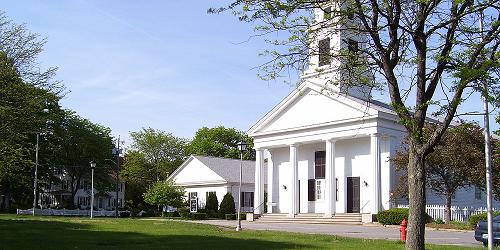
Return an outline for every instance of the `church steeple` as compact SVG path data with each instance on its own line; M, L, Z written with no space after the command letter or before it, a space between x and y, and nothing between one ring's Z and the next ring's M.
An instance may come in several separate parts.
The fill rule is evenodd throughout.
M360 42L367 40L361 35L345 29L336 28L335 26L348 25L356 25L358 21L353 14L344 14L346 20L341 23L337 21L338 17L332 11L339 7L332 3L325 5L321 8L317 8L314 12L315 24L311 27L319 30L312 33L310 49L309 66L304 72L301 78L306 81L310 81L320 85L326 85L333 90L363 99L369 99L371 91L370 86L361 84L367 76L362 77L359 74L359 79L352 79L346 80L348 77L353 77L345 71L346 61L346 54L357 54L360 48ZM351 83L358 81L355 85Z

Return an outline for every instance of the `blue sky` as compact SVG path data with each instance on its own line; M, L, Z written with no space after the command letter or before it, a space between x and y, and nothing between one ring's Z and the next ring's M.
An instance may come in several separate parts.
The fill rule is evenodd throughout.
M128 136L129 131L136 131L146 126L174 133L178 136L192 138L199 127L223 125L245 131L293 89L282 82L264 82L257 77L257 71L252 69L265 60L258 56L264 45L262 41L254 40L244 43L252 32L251 26L240 22L228 13L224 15L210 15L205 12L210 7L218 7L219 1L148 1L146 5L143 1L93 1L89 0L61 1L16 0L2 3L2 8L6 15L17 23L25 23L29 30L47 37L48 42L40 59L44 66L59 66L58 77L71 92L62 100L62 105L93 121L112 128L114 135Z
M25 23L28 29L47 37L48 42L40 59L43 66L59 66L57 79L61 80L71 92L62 100L62 106L74 110L81 116L111 128L114 136L128 137L129 132L149 127L166 131L181 137L192 138L199 127L223 125L245 131L294 88L279 81L266 82L259 79L254 68L266 60L258 55L266 46L259 38L245 42L253 32L250 24L240 22L229 13L218 15L206 14L208 7L219 7L222 1L197 0L187 1L97 1L87 0L59 1L17 0L4 2L1 8L15 23ZM477 98L467 105L482 108ZM492 120L493 129L499 128Z

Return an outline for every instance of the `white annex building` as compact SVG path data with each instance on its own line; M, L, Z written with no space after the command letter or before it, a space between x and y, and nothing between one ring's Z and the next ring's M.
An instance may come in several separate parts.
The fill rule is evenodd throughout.
M192 155L178 168L169 176L168 180L179 186L184 187L186 194L186 198L190 199L197 199L198 207L204 208L209 194L212 192L216 194L219 205L226 193L231 193L234 199L236 208L239 204L238 197L240 160L235 159L231 159ZM241 191L242 211L247 212L252 212L254 208L254 191L255 161L242 161L242 187Z
M318 37L317 44L319 55L311 57L310 66L302 76L302 84L298 87L248 130L249 135L254 138L254 146L256 150L255 177L255 204L264 204L264 185L267 185L267 213L286 214L290 217L295 217L301 214L319 214L323 217L333 217L337 214L351 213L372 215L395 206L391 194L400 178L389 160L400 149L402 140L405 136L405 128L399 124L399 118L389 105L369 99L369 89L357 88L346 89L341 81L337 84L326 84L327 79L343 79L335 76L335 63L330 56L331 52L343 48L351 50L362 47L361 38L341 33L329 34ZM321 10L316 10L316 18L323 22L327 15ZM472 199L468 203L474 203L474 189L466 191ZM263 206L256 206L255 214L264 214ZM267 158L267 172L263 169Z

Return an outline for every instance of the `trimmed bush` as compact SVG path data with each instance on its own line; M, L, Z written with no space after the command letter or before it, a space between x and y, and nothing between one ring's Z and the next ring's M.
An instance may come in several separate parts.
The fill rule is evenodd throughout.
M394 208L388 210L380 211L377 215L377 221L382 224L385 225L400 225L403 220L404 219L408 220L409 210L410 209L404 208ZM432 222L433 220L431 216L429 216L426 212L426 223Z
M480 213L482 214L478 214L470 216L468 220L469 224L471 227L475 227L478 222L483 220L486 221L487 219L487 213ZM499 216L500 215L500 211L494 211L493 213L493 217Z
M439 218L435 220L435 223L438 224L444 224L445 222L440 218Z
M198 213L191 213L191 218L194 220L205 220L207 219L207 215L206 213L202 213L196 212Z
M165 212L161 215L164 217L172 218L175 217L180 217L180 214L176 211L172 212Z
M221 201L219 212L220 218L225 218L225 215L228 214L235 214L236 210L235 211L235 206L234 199L231 193L226 193L226 194L223 198L222 203Z
M191 213L190 213L188 208L184 207L180 208L177 209L177 210L179 214L182 218L190 218L191 214L190 216Z
M237 220L237 214L225 214L225 219L228 220ZM242 220L246 220L246 213L240 213L240 219Z
M219 205L216 194L212 192L210 192L207 199L205 209L206 209L208 214L210 215L217 214Z

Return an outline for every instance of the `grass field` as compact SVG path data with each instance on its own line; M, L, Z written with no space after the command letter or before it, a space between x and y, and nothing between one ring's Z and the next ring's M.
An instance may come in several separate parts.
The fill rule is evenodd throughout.
M137 250L158 249L293 249L404 249L404 245L400 242L379 240L368 240L322 235L315 235L267 231L251 231L235 232L233 228L225 228L179 221L152 221L133 219L99 219L56 217L38 217L7 215L0 215L0 249L133 249ZM468 249L454 246L443 246L429 245L426 249Z

